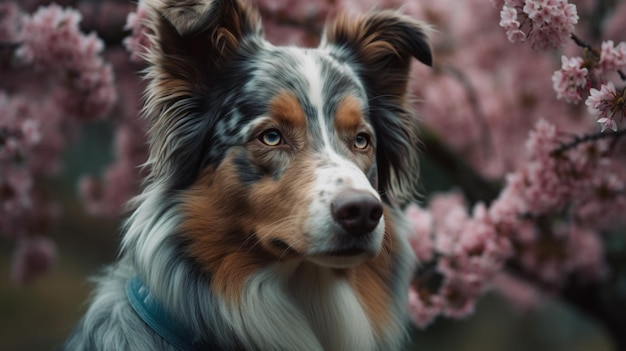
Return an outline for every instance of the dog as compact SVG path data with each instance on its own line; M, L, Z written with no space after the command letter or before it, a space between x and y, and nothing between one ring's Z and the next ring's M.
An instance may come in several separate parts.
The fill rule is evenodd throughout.
M96 289L88 310L63 347L68 350L398 350L407 340L408 285L416 261L406 238L410 230L402 214L402 206L418 197L418 131L407 95L408 77L413 58L431 66L432 57L427 25L391 9L354 16L339 14L326 25L318 48L276 47L264 39L259 12L245 0L146 0L150 38L143 114L148 118L150 151L147 163L149 172L142 191L132 202L132 212L124 227L119 259L96 279Z

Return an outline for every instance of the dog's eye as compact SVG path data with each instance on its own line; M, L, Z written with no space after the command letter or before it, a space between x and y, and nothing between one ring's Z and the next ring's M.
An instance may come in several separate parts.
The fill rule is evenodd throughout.
M362 150L366 149L369 145L369 137L367 134L363 133L359 133L356 137L354 143L354 147L358 149Z
M259 138L260 141L269 146L275 146L279 145L283 143L283 139L279 131L275 129L269 129L261 134Z

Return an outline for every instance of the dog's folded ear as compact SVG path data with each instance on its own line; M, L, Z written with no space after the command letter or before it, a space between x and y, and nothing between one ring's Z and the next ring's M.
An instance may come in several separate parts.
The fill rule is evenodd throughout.
M336 49L343 50L348 59L360 65L361 73L374 84L376 88L388 94L393 93L403 96L411 57L415 58L427 65L432 65L432 54L427 35L430 27L397 11L385 10L370 13L359 17L351 17L345 14L339 16L325 28L322 46L331 46ZM368 78L368 73L375 76Z
M143 0L150 14L149 25L152 32L151 44L149 49L148 60L152 67L156 68L148 78L167 79L183 79L196 87L205 87L211 83L211 76L232 58L243 42L248 36L262 37L260 17L256 9L246 0Z
M415 118L410 112L407 96L407 90L411 61L412 57L427 65L432 65L432 53L427 34L430 26L395 11L386 10L374 12L357 17L341 15L326 27L321 46L331 51L336 58L350 64L363 82L370 106L370 117L377 134L377 159L379 190L385 197L394 198L403 202L414 200L417 196L419 165L416 149L418 145L418 131Z
M188 35L200 30L204 27L208 27L210 21L218 21L220 1L199 1L191 0L169 1L162 0L158 2L152 2L159 6L158 9L164 18L168 20L181 35Z

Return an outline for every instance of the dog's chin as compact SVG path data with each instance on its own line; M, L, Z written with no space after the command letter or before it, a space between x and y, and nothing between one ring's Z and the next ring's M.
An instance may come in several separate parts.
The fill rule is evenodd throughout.
M350 268L358 265L364 262L373 256L370 252L360 251L362 252L348 253L350 254L337 253L319 254L307 256L306 255L305 259L313 263L323 267L332 268Z

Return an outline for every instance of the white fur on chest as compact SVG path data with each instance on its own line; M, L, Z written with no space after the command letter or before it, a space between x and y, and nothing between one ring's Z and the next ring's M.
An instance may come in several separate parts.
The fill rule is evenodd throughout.
M269 268L255 275L249 280L240 305L224 308L223 312L246 347L250 349L294 350L376 350L376 345L373 331L368 318L353 290L346 280L328 269L306 263L291 265L283 263Z

